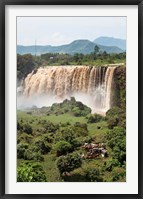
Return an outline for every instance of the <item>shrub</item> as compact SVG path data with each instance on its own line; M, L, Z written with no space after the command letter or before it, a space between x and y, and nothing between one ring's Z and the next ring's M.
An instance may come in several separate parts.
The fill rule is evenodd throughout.
M112 149L112 155L113 159L114 159L118 160L121 165L123 165L126 160L126 132L124 128L120 127L114 127L112 131L111 129L107 134L106 137L107 141L107 145Z
M65 128L60 131L62 132L57 132L56 137L55 135L55 140L58 141L63 141L61 140L71 143L74 138L75 140L75 133L72 128L73 127L65 127Z
M63 172L62 177L64 180L64 181L69 182L86 182L85 173L83 169L79 167L80 168L75 169L69 173L71 174L69 175L65 175Z
M18 131L22 131L23 130L23 126L22 122L19 122L18 120L17 125L17 129Z
M57 156L66 155L67 153L72 151L73 149L72 145L68 142L64 141L59 141L61 142L57 142L54 147L57 153Z
M100 172L98 168L91 168L93 169L89 168L86 172L85 170L86 174L86 177L87 181L92 182L102 182L103 181L103 177L102 179Z
M31 150L33 149L27 149L24 153L24 158L25 160L29 160L42 161L44 160L44 158L41 154L40 152L35 152Z
M27 123L27 125L26 123L23 127L23 131L28 134L32 134L33 129L32 129L31 125Z
M24 154L26 150L27 150L29 145L26 143L19 143L17 146L17 158L24 158Z
M44 141L43 137L39 137L41 138L37 138L37 140L35 140L34 144L37 149L43 154L48 154L46 153L50 152L51 148L50 144L45 141Z
M87 124L85 123L76 122L73 127L73 130L76 136L87 136L88 134Z
M119 182L127 180L126 179L126 171L122 168L115 168L112 173L112 180L113 182L117 182L118 181Z
M28 144L32 142L33 138L33 136L31 135L26 134L28 133L21 133L18 135L17 142L17 143L24 142L28 143Z
M17 181L20 182L44 182L48 181L46 179L46 175L40 163L27 162L22 164L17 168Z
M105 169L105 170L110 172L111 171L112 171L114 167L119 166L120 166L120 164L118 160L114 159L110 160L108 160L108 161L104 163Z
M66 155L67 156L62 156L58 158L57 162L57 166L60 172L60 174L65 173L63 172L68 172L74 170L76 168L80 167L82 163L80 156L75 152L74 153Z
M92 115L88 116L88 118L87 122L90 123L96 123L101 121L105 118L104 117L98 114L92 114L94 115L90 114Z
M77 117L83 116L82 115L82 114L79 108L77 107L76 107L72 109L73 115Z
M125 110L118 107L115 107L111 108L111 109L107 111L106 115L106 119L108 126L109 129L113 129L114 127L119 126L125 128L126 128L126 119Z

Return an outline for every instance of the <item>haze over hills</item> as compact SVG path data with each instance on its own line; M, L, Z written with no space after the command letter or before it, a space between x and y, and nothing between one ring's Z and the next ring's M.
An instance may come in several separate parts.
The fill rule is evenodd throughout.
M126 50L126 40L122 39L120 39L112 37L102 37L104 36L97 38L93 41L94 43L106 46L115 46L123 50Z
M100 50L100 52L104 52L105 51L108 53L121 53L125 51L117 46L113 45L114 46L110 45L103 45L95 43L90 41L89 40L85 40L81 39L83 40L76 40L72 42L69 44L57 46L45 45L46 46L37 45L35 48L35 45L31 46L27 46L17 45L17 53L20 54L25 54L29 53L33 55L35 55L35 53L38 55L46 53L63 53L72 54L77 53L88 54L94 51L94 48L96 44L99 46ZM109 42L105 42L107 43L109 44ZM98 42L101 42L101 38L100 41ZM112 41L111 43L113 43Z

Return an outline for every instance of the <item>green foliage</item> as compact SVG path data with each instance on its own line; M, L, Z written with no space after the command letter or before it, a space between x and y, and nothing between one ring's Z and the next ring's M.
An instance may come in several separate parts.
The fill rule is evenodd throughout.
M59 125L57 124L53 124L52 122L44 120L40 120L39 122L40 126L41 124L43 129L44 127L46 134L47 132L50 133L54 133L59 129Z
M103 181L103 177L102 179L99 169L95 168L89 168L86 172L86 177L87 181L92 182L102 182Z
M26 150L27 150L29 145L26 143L22 143L24 142L20 143L17 145L17 158L24 158L24 154Z
M55 142L60 141L65 141L71 144L72 148L72 150L76 149L79 145L80 147L80 142L78 141L76 137L77 133L75 130L75 128L70 126L71 127L66 127L59 132L55 135Z
M44 182L48 181L46 179L46 175L40 163L26 162L22 164L17 168L17 181L20 182Z
M29 54L21 55L18 54L17 57L17 74L18 80L24 79L27 75L28 74L35 68L35 64L33 56Z
M120 179L125 180L126 177L126 173L124 169L120 168L115 168L113 172L112 173L112 180L111 178L112 182L119 182L122 180Z
M68 172L74 170L76 168L80 167L82 163L80 156L79 157L78 153L74 152L74 153L66 155L67 156L62 156L58 158L57 162L57 166L59 170L59 171L62 175L63 172Z
M120 127L126 128L126 114L124 110L118 107L113 107L108 111L107 111L106 115L106 119L108 126L109 129L112 129L117 126L122 126Z
M87 124L85 123L76 122L73 127L73 131L74 131L77 137L82 136L87 136L88 134Z
M88 116L87 119L88 119L87 122L90 123L96 123L102 121L103 121L104 117L98 114L92 114Z
M88 107L84 105L80 102L76 102L76 106L73 108L72 109L73 115L77 117L83 116L87 116L90 112L91 114L91 109Z
M72 55L68 54L56 53L50 53L42 54L39 56L32 56L32 59L26 55L19 55L17 56L18 64L18 78L19 78L23 77L25 73L28 74L28 67L30 60L32 65L30 66L31 68L29 68L29 72L31 71L35 68L42 66L51 65L79 65L83 64L84 65L89 64L98 66L100 62L100 64L120 63L125 62L126 57L126 53L117 53L119 54L114 53L110 54L105 51L101 52L101 50L97 45L94 47L92 52L88 54L76 53ZM28 61L29 59L29 63Z
M104 166L104 170L111 172L112 171L114 167L120 166L120 164L118 160L116 159L111 159L107 161L104 163L105 168Z
M64 181L69 182L86 182L87 180L85 177L85 172L83 168L81 167L75 169L69 172L71 173L68 175L67 176L64 172L62 175L62 179L64 179Z
M68 113L66 112L71 113L73 114L73 115L77 117L89 115L87 114L91 113L91 109L82 103L77 101L76 101L74 97L72 97L71 100L65 99L67 100L65 100L61 103L56 103L52 105L47 114L56 114L57 116L61 114Z
M24 157L22 157L26 160L31 160L40 161L44 161L44 158L41 154L39 150L39 152L35 152L31 149L33 148L31 148L27 149L24 153Z
M32 134L32 132L33 130L31 125L27 123L23 125L23 132L24 132L28 134Z
M122 166L126 160L126 133L124 128L118 127L114 127L113 130L112 130L108 132L106 137L108 146L112 149L112 155L113 159L119 160L118 161Z
M19 133L17 139L17 141L18 145L20 142L24 142L30 144L32 142L33 138L33 136L26 133Z
M65 155L73 150L73 149L72 145L68 142L64 141L59 141L61 142L57 142L54 147L56 151L57 155L58 156Z
M34 145L37 149L37 151L39 151L43 154L48 154L46 153L50 152L51 148L50 144L43 139L43 137L38 137L36 140L35 138Z
M17 156L19 159L30 160L43 161L44 159L41 153L36 147L37 146L30 145L26 143L22 142L18 144L17 147Z

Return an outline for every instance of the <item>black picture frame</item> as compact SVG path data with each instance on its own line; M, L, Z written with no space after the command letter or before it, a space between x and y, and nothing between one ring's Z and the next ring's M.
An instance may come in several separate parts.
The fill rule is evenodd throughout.
M0 0L0 198L12 198L10 199L17 198L49 198L53 199L71 198L71 199L76 198L88 198L113 199L111 198L118 199L143 199L143 124L142 120L143 118L143 0L87 0L89 1L79 0L78 1L72 0L67 1L65 0ZM20 194L6 194L5 191L5 146L6 148L5 141L5 124L6 120L5 115L5 75L5 61L6 57L5 50L5 7L7 5L138 5L138 194L103 194L105 195L99 194L92 195L84 194L77 195L75 194L66 195L60 194Z

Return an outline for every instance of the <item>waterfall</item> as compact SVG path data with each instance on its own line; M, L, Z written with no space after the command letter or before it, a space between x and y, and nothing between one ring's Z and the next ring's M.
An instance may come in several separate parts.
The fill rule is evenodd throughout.
M111 104L112 86L114 74L115 67L104 67L106 66L101 67L79 66L49 66L44 68L40 68L36 71L32 71L25 79L23 85L23 93L22 97L24 97L23 103L29 102L33 100L33 105L37 105L36 100L41 102L41 106L48 106L55 102L59 102L65 99L74 96L78 100L79 100L91 108L93 113L105 114L108 109L109 111ZM44 101L42 104L42 100Z

